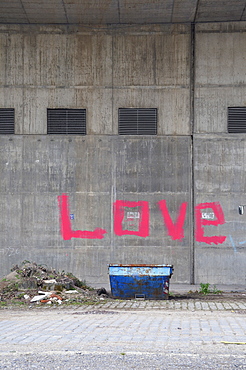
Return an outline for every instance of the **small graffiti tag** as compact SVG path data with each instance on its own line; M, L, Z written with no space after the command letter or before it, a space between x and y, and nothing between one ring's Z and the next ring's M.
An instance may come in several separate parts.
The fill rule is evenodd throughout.
M213 220L215 216L213 212L208 212L210 213L206 212L202 212L202 219L212 219Z

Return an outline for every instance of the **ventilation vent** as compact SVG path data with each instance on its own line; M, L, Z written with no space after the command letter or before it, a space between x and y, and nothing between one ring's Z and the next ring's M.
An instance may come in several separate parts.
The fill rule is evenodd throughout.
M49 134L67 134L86 135L86 109L47 109L47 119L48 123L47 132Z
M12 108L0 108L0 134L14 134L14 126L15 120L14 109Z
M119 135L157 135L157 108L119 108L119 115L118 120L119 126L118 131L119 129Z
M228 133L246 133L246 107L228 107Z

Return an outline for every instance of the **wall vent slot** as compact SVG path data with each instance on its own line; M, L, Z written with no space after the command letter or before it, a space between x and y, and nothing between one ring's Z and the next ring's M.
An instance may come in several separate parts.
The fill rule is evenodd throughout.
M13 108L0 108L0 134L14 134L15 127L15 112Z
M157 108L119 108L118 121L118 131L119 135L157 135Z
M47 109L47 134L65 134L86 135L86 109Z
M228 133L246 133L246 107L228 107Z

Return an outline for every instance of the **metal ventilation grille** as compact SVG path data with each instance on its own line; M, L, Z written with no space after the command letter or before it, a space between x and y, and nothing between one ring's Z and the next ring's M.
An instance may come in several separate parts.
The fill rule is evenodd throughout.
M119 135L157 135L157 108L119 108L118 123L118 129Z
M246 133L246 107L228 107L228 133Z
M47 123L48 121L47 132L49 134L67 134L86 135L86 109L47 109Z
M14 130L15 118L14 109L12 108L0 108L0 134L14 134Z

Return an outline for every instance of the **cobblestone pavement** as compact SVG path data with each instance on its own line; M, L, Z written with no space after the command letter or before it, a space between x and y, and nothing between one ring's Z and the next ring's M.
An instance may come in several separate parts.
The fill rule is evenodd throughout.
M118 310L116 309L135 310L168 310L175 311L179 310L186 311L237 311L246 310L246 294L245 299L235 300L236 301L222 299L217 301L210 301L186 299L176 300L124 300L118 300L112 301L95 306L99 309L111 309Z
M18 310L4 309L0 310L0 368L34 368L36 363L38 368L65 369L100 369L108 368L109 360L112 369L172 369L191 368L246 369L246 300L230 301L226 302L177 300L161 301L122 301L117 300L109 302L88 306L82 306L35 308L27 310ZM65 362L69 355L70 365ZM35 356L35 361L28 361ZM43 359L39 361L40 354Z

